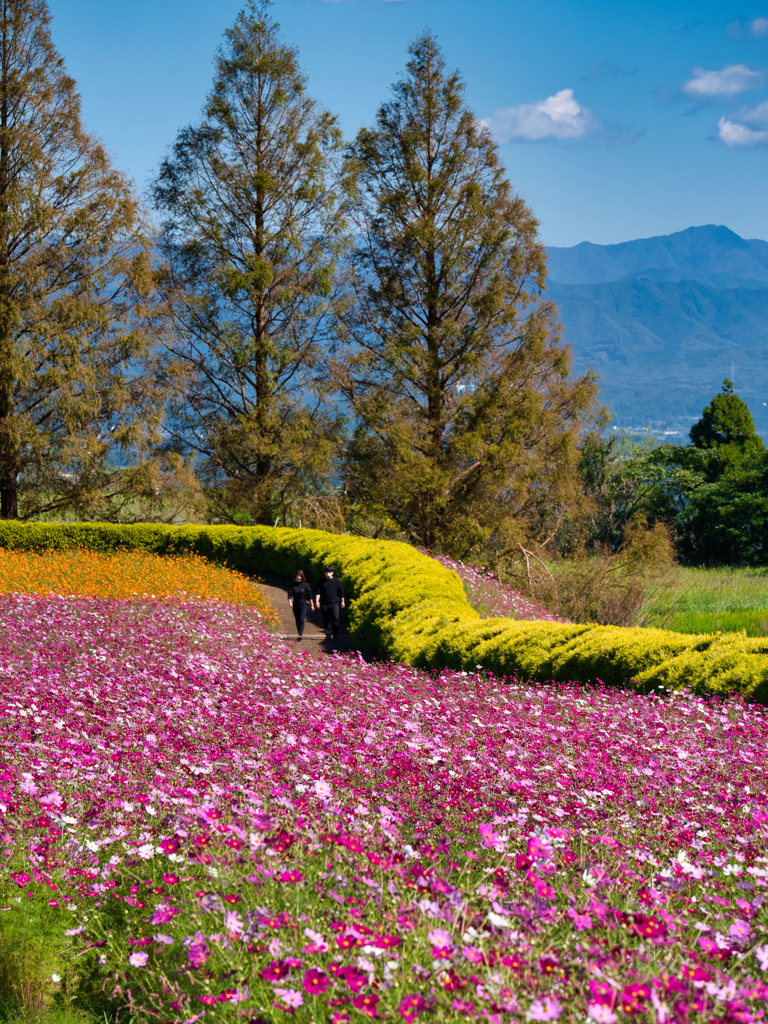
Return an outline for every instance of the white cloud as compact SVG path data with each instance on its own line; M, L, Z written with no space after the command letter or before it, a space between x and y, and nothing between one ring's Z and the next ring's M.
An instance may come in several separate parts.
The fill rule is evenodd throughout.
M499 109L490 117L482 121L498 142L522 141L527 142L553 141L574 142L593 140L615 145L631 141L639 137L639 133L632 134L619 126L608 125L576 100L573 88L566 88L539 102Z
M768 144L768 130L756 130L748 126L732 121L726 117L722 117L718 122L718 136L729 148L743 148L759 146Z
M757 17L749 23L748 28L749 33L755 36L762 37L768 35L768 18L762 17Z
M718 123L718 136L723 143L731 148L745 148L763 146L768 144L768 100L753 108L742 109L738 114L721 117Z
M687 97L701 101L725 97L729 98L741 92L759 87L765 78L760 72L752 70L746 64L728 64L720 71L708 70L700 67L694 69L692 78L682 86L682 91Z

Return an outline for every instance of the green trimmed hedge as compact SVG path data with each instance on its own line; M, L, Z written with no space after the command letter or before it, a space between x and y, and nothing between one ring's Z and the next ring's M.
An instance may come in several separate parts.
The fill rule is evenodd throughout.
M594 681L646 690L687 686L698 692L723 693L734 691L768 704L768 639L748 639L744 633L693 635L650 629L493 619L483 621L467 601L459 576L405 544L314 531L261 527L172 527L159 525L63 524L0 523L0 547L30 550L86 547L104 553L124 549L140 549L159 554L194 553L252 575L268 572L289 576L300 567L317 576L326 562L334 562L351 595L350 630L354 640L390 659L425 668L475 669L478 665L500 676L547 681Z

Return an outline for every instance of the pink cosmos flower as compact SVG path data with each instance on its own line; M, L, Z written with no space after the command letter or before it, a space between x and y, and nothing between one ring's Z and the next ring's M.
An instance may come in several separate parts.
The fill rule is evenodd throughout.
M188 967L192 969L198 969L204 966L210 955L210 951L207 945L206 938L202 932L198 932L195 936L184 939L184 943L187 947L188 957Z
M144 952L134 952L129 957L129 963L133 966L138 967L142 967L146 965L148 961L148 954Z
M236 939L241 937L245 928L245 924L243 920L236 911L227 911L224 916L224 925L228 933L230 939Z
M550 900L555 898L556 894L555 889L544 880L539 878L534 882L534 886L538 895L540 898Z
M755 946L754 952L759 964L760 968L764 971L768 970L768 945Z
M347 967L342 969L341 975L347 983L350 989L354 992L358 992L368 983L368 978L366 974L353 967Z
M170 936L160 933L153 936L155 942L157 942L161 944L170 945L174 944L174 939Z
M474 1015L474 1005L471 1001L458 998L454 998L452 1001L452 1006L453 1010L463 1016L470 1016Z
M750 924L746 921L736 918L729 928L729 934L732 939L740 945L744 944L748 940L752 930Z
M260 977L268 981L277 981L281 980L288 975L290 968L288 964L284 961L277 961L273 960L265 969L260 972Z
M425 1001L421 996L415 995L407 995L401 1001L398 1007L398 1013L408 1022L413 1021L425 1007Z
M274 990L277 997L287 1006L292 1009L300 1008L304 1004L304 999L300 992L292 989L277 988Z
M550 996L546 996L540 999L536 999L530 1006L528 1010L528 1016L532 1019L538 1021L548 1021L557 1020L560 1016L562 1012L562 1007L557 998Z
M620 1005L622 1010L626 1013L632 1015L643 1010L645 1001L649 1000L651 993L650 987L645 984L631 984L624 987L620 997Z
M380 998L374 993L369 994L363 994L356 996L353 1000L353 1006L365 1015L372 1018L377 1018L377 1004Z
M180 879L178 875L173 873L168 873L161 876L163 882L169 885L174 885L179 883Z
M711 955L718 951L718 946L716 941L706 936L701 936L698 941L699 945L704 952Z
M301 871L295 870L288 871L280 872L279 879L280 881L286 883L301 883L304 879L304 875Z
M580 931L588 929L592 927L592 920L589 914L581 914L574 908L569 908L567 914L572 920L576 929Z
M218 997L218 1002L228 1002L234 1005L247 1001L250 996L250 989L246 986L242 989L229 989L220 993Z
M319 995L325 993L332 983L328 976L318 969L312 968L304 974L303 983L305 990L312 995Z
M593 1002L588 1004L587 1011L588 1016L600 1024L615 1024L619 1017L606 1005L602 1003L595 1003Z
M633 929L641 936L649 939L652 941L662 939L666 937L668 933L666 925L657 917L636 913L633 918Z
M591 979L589 982L589 988L592 1002L606 1005L610 1008L613 1008L617 1000L617 992L608 982L603 980Z
M327 952L329 947L321 934L309 928L304 928L304 936L311 940L309 944L303 947L303 952L310 954Z
M560 967L558 959L553 955L545 955L538 960L538 969L544 974L554 974Z
M160 903L150 919L150 923L155 924L161 924L166 923L171 920L175 916L179 914L179 910Z
M474 964L481 964L485 963L485 957L483 953L474 947L466 947L462 949L462 954L466 960Z
M58 809L63 808L64 801L61 795L58 791L54 791L38 800L40 804L45 807L54 807Z
M490 849L496 849L503 845L499 836L490 825L480 824L479 829L483 846Z
M176 853L180 848L180 843L178 839L174 838L168 838L160 841L159 846L162 852L167 855L172 853Z

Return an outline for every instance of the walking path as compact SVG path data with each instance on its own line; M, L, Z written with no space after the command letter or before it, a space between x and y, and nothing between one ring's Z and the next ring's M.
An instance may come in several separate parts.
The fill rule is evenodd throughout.
M293 613L288 603L287 592L292 579L274 574L263 574L261 585L278 613L280 621L281 636L289 645L299 650L304 649L309 651L314 657L329 656L335 652L346 653L358 650L346 629L346 612L342 611L340 632L336 640L326 641L322 623L322 613L318 611L308 611L303 640L298 642Z

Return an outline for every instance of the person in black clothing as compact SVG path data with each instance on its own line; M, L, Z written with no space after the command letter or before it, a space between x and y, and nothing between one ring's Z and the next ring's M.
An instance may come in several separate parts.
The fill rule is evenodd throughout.
M320 580L316 586L316 607L322 611L323 623L327 640L336 639L339 631L340 617L340 609L345 607L344 593L341 583L335 576L335 566L326 566L324 572L324 578Z
M288 591L288 601L293 612L298 634L298 640L302 641L308 607L312 607L312 591L302 570L298 570L295 575L293 583Z

